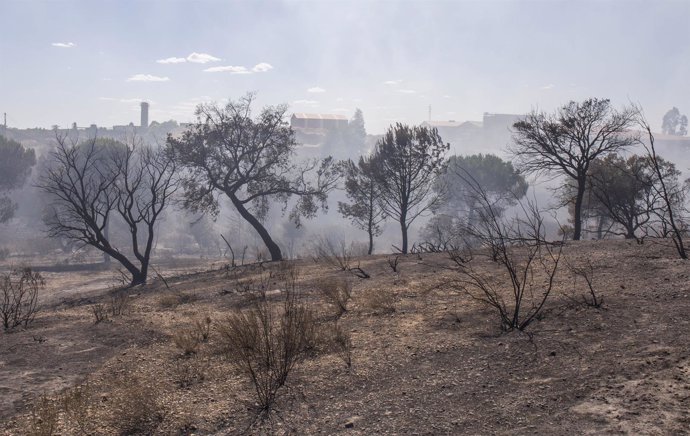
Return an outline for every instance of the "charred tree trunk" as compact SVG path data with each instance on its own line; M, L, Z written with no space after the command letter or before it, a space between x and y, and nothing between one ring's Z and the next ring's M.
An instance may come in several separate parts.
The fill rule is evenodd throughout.
M282 252L279 246L274 242L269 233L259 220L250 212L246 208L242 202L233 194L227 194L240 214L257 232L262 239L262 240L269 251L272 261L279 261L283 260Z

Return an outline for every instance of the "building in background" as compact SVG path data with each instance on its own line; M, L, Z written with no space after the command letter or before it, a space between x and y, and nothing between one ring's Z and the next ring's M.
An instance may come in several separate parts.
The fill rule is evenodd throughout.
M291 118L291 126L296 129L311 129L332 130L347 127L348 123L348 119L345 115L327 114L318 114L294 113Z
M140 126L143 128L148 128L149 124L149 103L144 101L140 103L141 109L141 117Z

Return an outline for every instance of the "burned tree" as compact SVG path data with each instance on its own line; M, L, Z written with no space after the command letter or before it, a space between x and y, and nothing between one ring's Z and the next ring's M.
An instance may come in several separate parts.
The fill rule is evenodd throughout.
M155 233L156 224L178 187L175 164L163 150L157 150L141 145L128 145L112 140L91 139L81 143L71 142L64 136L57 136L57 149L52 152L47 170L40 178L38 187L48 194L51 200L49 212L45 218L49 236L66 238L91 246L116 260L131 274L131 286L146 283ZM106 231L115 218L125 223L131 239L131 247L115 247Z
M219 212L217 193L225 194L239 213L258 233L269 251L273 262L283 259L281 250L262 222L267 216L271 202L278 202L286 206L292 197L298 197L289 217L299 226L301 217L314 217L320 205L325 211L328 192L335 187L339 176L332 159L327 158L320 162L314 161L299 165L292 162L296 144L293 131L285 119L286 106L265 107L257 118L252 118L251 107L254 97L251 93L237 101L231 101L224 107L214 104L202 104L196 109L197 122L179 137L169 136L167 141L170 152L174 155L177 162L187 170L183 182L185 190L184 206L195 212L209 212L215 215Z
M338 202L338 209L343 216L350 219L354 225L367 232L369 238L368 255L372 254L374 237L380 235L382 230L380 226L386 218L385 212L380 204L380 191L372 170L372 162L370 157L360 157L358 164L350 160L346 161L343 169L345 180L345 190L350 203Z
M685 190L674 179L670 179L665 173L663 165L663 160L657 154L655 146L655 139L650 127L641 109L638 109L637 122L647 136L648 142L640 141L647 153L647 156L653 169L656 181L655 190L659 197L663 207L656 213L661 222L662 232L662 236L666 237L670 236L678 254L681 259L688 259L688 256L683 238L687 225L684 221L682 214L685 197Z
M414 220L440 203L442 196L433 189L437 176L442 173L445 167L445 154L449 148L449 144L444 144L437 130L425 127L412 127L399 123L389 128L384 137L378 141L372 160L373 173L380 189L380 201L385 213L399 222L402 235L402 245L400 249L402 253L408 253L408 230Z
M653 223L655 215L663 209L659 183L654 165L650 157L633 155L626 159L616 154L612 154L603 159L595 160L591 166L588 187L600 211L610 220L623 229L622 235L627 239L635 239L639 232ZM664 180L677 184L677 180L680 172L676 170L675 165L658 157L658 165Z
M572 101L551 114L533 111L522 120L514 124L514 145L510 150L519 163L520 169L526 173L564 175L576 184L576 192L574 199L574 230L573 239L580 240L582 233L582 209L589 168L594 160L625 148L635 143L637 139L626 130L634 124L636 112L634 108L624 108L619 111L612 108L609 100L593 98L580 102Z

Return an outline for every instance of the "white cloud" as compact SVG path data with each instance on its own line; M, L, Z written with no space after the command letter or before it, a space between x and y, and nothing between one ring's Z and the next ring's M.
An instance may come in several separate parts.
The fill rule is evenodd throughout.
M350 112L350 109L344 108L334 108L329 111L333 112Z
M165 82L171 80L167 77L164 77L147 74L137 74L132 76L127 79L128 82L136 81L147 82Z
M51 44L53 47L64 48L72 48L76 46L76 44L72 42L66 42L68 43L60 42L56 42Z
M392 86L396 86L402 83L402 79L399 79L395 80L389 80L382 83L385 85Z
M141 98L123 98L103 97L99 97L99 100L106 101L110 101L122 103L139 103L145 100ZM150 100L146 100L148 103L152 104L154 103Z
M302 100L297 100L293 101L293 104L298 105L303 105L316 106L320 103L319 102L315 100L311 100L301 99Z
M443 95L443 98L446 99L450 99L453 98L449 95Z
M200 53L192 52L186 59L188 62L206 64L204 63L220 61L221 59L206 53Z
M322 93L326 92L326 90L320 87L312 87L306 90L309 93Z
M187 58L177 57L168 57L170 58L161 59L156 61L157 63L164 64L172 64L183 63L187 62Z
M261 62L253 67L251 71L259 73L263 72L266 72L274 68L273 67L270 63Z
M407 94L415 94L416 92L415 90L405 89L401 89L397 91L400 93Z
M232 74L246 74L259 73L266 72L274 68L273 66L267 63L260 63L255 65L251 70L244 66L222 66L212 67L202 70L205 72L209 72L213 73L218 72L228 72Z
M549 84L541 87L539 88L542 90L550 90L556 87L555 86L554 84Z
M247 68L243 66L219 66L217 67L212 67L202 70L205 72L215 73L216 72L228 72L234 74L251 74L251 71L247 70Z

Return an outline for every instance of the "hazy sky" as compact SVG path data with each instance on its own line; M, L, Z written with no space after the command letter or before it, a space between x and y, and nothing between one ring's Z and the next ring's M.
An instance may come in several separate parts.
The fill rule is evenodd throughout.
M258 91L259 104L288 103L295 112L340 113L351 116L356 106L363 110L369 133L380 133L393 121L416 123L426 120L430 104L433 119L480 120L484 112L523 113L534 107L550 110L569 100L593 96L611 98L618 106L631 100L641 103L655 126L665 111L675 105L685 113L690 113L690 1L356 1L96 1L68 1L0 0L0 112L7 112L9 126L24 127L96 123L103 126L139 121L139 100L151 101L151 120L191 121L196 103L238 97L249 91Z

